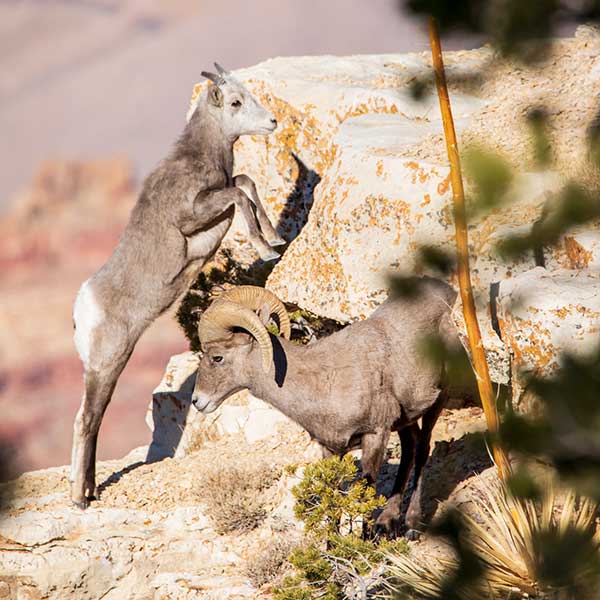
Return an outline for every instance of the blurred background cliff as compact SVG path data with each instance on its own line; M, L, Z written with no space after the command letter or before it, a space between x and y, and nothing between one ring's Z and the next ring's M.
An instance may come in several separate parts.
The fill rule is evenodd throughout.
M426 34L419 24L400 13L396 0L233 0L1 0L0 5L0 267L0 438L9 442L19 471L68 463L72 422L81 397L81 367L72 343L72 303L79 285L105 261L120 235L143 178L166 152L183 127L192 86L215 59L232 70L275 56L314 54L345 54L419 51L428 49ZM186 348L187 342L168 313L145 334L119 383L101 430L100 459L119 457L132 448L149 440L144 415L152 389L159 381L169 356ZM452 38L446 41L448 50L477 46L474 39Z

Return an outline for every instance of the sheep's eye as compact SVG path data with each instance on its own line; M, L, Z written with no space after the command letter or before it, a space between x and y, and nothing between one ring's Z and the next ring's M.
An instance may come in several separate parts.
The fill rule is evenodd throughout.
M237 108L241 107L242 104L240 100L234 100L231 104L231 106Z
M212 358L212 362L214 363L218 363L222 362L223 358L222 356L213 356Z

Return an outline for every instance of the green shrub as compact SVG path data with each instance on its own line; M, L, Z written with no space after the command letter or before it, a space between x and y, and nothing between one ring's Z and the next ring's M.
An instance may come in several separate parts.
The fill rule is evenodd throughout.
M358 469L353 457L348 454L342 458L335 456L307 466L303 479L292 491L296 501L294 509L296 517L303 521L307 532L322 538L339 533L342 523L352 532L358 523L373 524L372 512L385 504L385 498L376 495L374 488L368 485L364 479L357 479Z
M408 547L405 540L363 539L360 524L372 524L372 512L385 503L385 499L376 495L374 489L363 479L357 479L358 469L352 456L347 455L343 458L335 457L319 461L307 467L301 482L292 490L296 500L294 510L297 517L304 522L307 535L304 545L297 546L287 559L296 570L296 574L285 578L282 585L274 591L274 600L339 600L344 598L344 589L361 579L361 584L366 587L375 587L382 582L379 576L369 577L375 568L386 563L385 552L398 554L406 552Z

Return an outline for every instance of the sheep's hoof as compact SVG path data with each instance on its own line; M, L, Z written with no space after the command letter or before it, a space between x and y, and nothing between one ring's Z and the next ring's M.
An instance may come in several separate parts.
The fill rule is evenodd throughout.
M269 251L267 251L260 254L261 259L265 262L267 262L280 258L280 254L277 252L273 250Z
M287 244L287 240L284 239L280 237L278 237L271 240L268 240L269 245L272 246L281 246Z
M420 538L421 533L418 530L414 529L410 529L405 533L405 538L409 541L418 541Z
M81 510L86 510L89 506L90 502L88 498L86 498L82 501L78 501L72 500L73 505Z
M386 535L395 535L397 532L400 524L399 515L394 511L388 511L384 510L377 519L375 524L377 533L382 533Z

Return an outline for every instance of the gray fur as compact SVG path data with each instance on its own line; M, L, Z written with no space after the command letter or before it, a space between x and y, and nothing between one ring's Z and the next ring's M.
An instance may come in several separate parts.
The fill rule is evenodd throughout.
M341 454L361 446L363 471L370 482L375 482L383 460L391 430L399 432L402 444L402 459L393 493L377 523L388 529L398 521L403 492L414 461L416 489L407 514L407 525L412 530L417 528L421 519L420 488L422 469L428 457L431 432L447 397L442 370L423 359L418 347L425 336L437 333L459 344L449 317L456 294L448 285L435 279L426 278L421 281L421 293L415 300L399 299L386 301L365 321L357 322L334 334L307 346L301 346L273 336L275 375L265 373L262 368L260 350L253 338L244 333L236 333L230 341L208 343L200 362L193 398L194 405L202 412L213 412L230 394L245 388L275 407L306 429L330 453ZM215 355L224 357L220 362L214 362ZM422 428L416 423L423 417Z
M221 86L209 85L170 155L148 176L119 243L105 265L82 286L74 307L75 341L84 365L84 396L75 422L71 471L72 501L84 508L95 495L95 458L98 430L116 383L138 340L147 327L185 292L200 270L215 253L232 222L235 206L240 210L248 226L250 239L264 260L269 260L279 256L269 245L285 243L274 230L259 200L254 183L245 175L233 176L233 144L241 134L269 134L277 127L274 117L262 107L238 81L224 71L219 77L223 82Z

